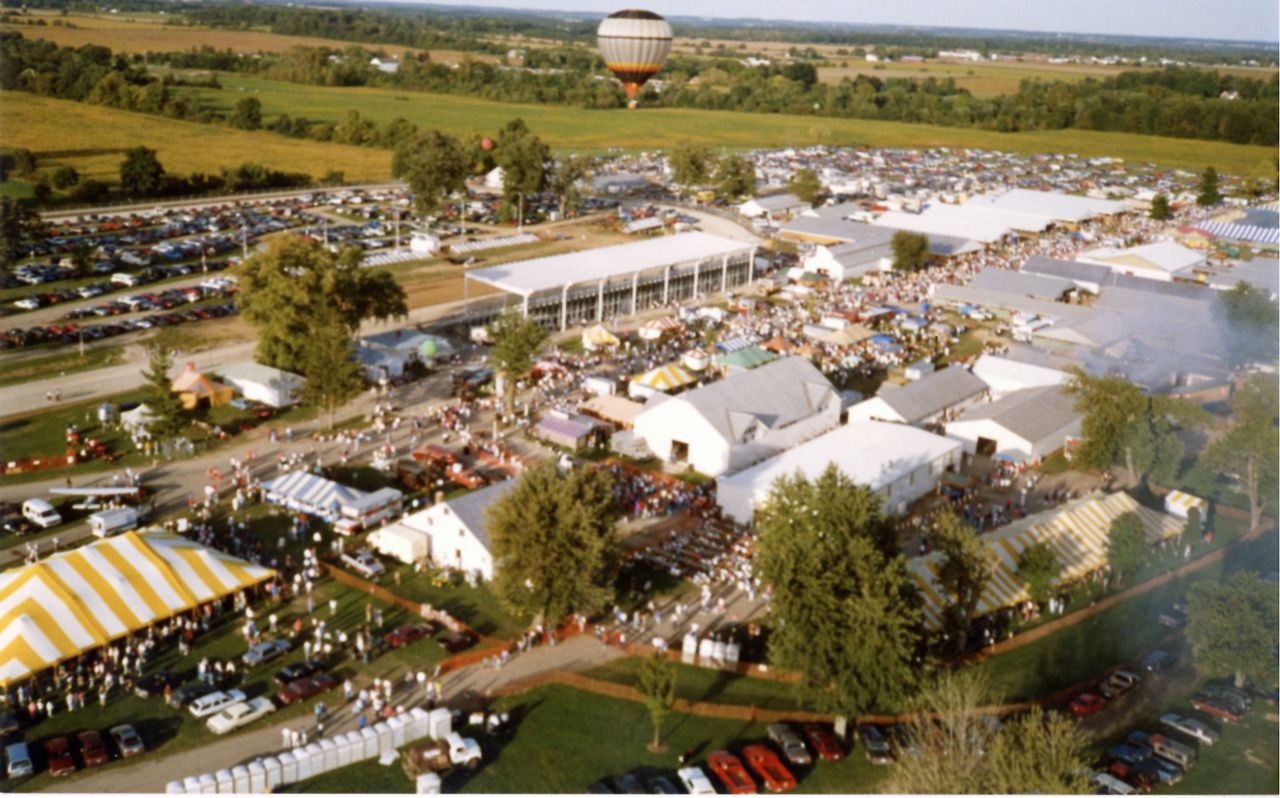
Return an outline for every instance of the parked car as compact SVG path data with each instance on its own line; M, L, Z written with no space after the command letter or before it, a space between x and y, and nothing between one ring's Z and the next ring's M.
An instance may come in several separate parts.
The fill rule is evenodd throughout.
M440 637L438 641L443 648L451 654L456 654L468 648L475 643L475 638L470 632L463 632L449 631Z
M1152 755L1133 765L1134 770L1142 774L1151 785L1171 785L1179 783L1184 775L1181 768L1173 763Z
M185 708L197 699L215 692L217 688L213 685L197 682L179 688L172 693L168 702L170 706L179 709Z
M1222 701L1236 709L1237 713L1243 715L1252 705L1252 696L1242 690L1229 685L1209 683L1202 688L1201 693L1207 697Z
M1141 668L1150 673L1160 673L1167 670L1175 663L1176 659L1175 655L1163 649L1157 649L1144 656L1140 663Z
M923 748L917 739L915 730L909 725L898 723L889 728L890 741L895 757L910 756L918 756L923 753Z
M1151 734L1150 739L1150 744L1155 756L1173 763L1185 771L1193 765L1197 758L1197 752L1195 748L1181 743L1159 734Z
M1136 793L1137 789L1111 774L1106 772L1098 772L1091 777L1090 783L1098 790L1099 794L1128 796Z
M262 664L278 657L290 650L292 644L286 639L276 639L261 642L249 649L242 659L245 665L254 666Z
M1150 792L1152 784L1147 775L1136 767L1123 762L1112 762L1108 768L1108 773L1141 792Z
M428 623L416 623L414 624L405 624L386 634L384 638L389 647L396 648L409 645L415 641L431 636L438 628Z
M680 794L680 790L666 775L656 775L649 778L645 781L645 788L649 794Z
M1206 745L1213 745L1219 740L1219 733L1201 721L1193 718L1183 717L1173 713L1168 713L1160 717L1161 724L1170 729L1178 732Z
M1113 673L1100 685L1099 691L1103 697L1109 700L1117 698L1138 687L1141 682L1141 678L1132 672L1120 670Z
M326 664L323 660L313 658L289 664L285 666L273 676L274 681L283 687L288 685L298 680L324 671Z
M1074 715L1078 717L1085 717L1095 713L1102 709L1107 703L1106 699L1101 696L1094 693L1086 692L1076 697L1069 705L1069 711Z
M7 744L4 749L5 759L5 773L8 778L14 778L32 775L34 771L34 766L30 756L28 745L23 740Z
M77 767L71 751L71 745L69 739L65 736L57 736L45 742L44 749L48 771L54 776L64 776L75 772Z
M755 783L746 770L740 759L728 751L721 750L710 753L707 758L708 765L714 774L718 777L729 793L734 794L754 793L756 789Z
M235 704L246 701L246 695L239 690L234 689L226 692L218 691L202 696L191 702L188 708L193 717L202 718L211 715Z
M133 726L129 724L121 724L110 728L109 733L122 757L128 758L145 752L145 745Z
M858 726L858 735L864 747L868 760L873 764L889 764L893 761L891 748L886 738L878 727L868 724Z
M645 790L639 777L632 773L624 773L611 778L617 794L644 794Z
M224 734L238 728L249 724L275 711L275 707L270 700L264 697L257 697L248 702L237 703L228 707L219 713L209 718L206 724L209 730L215 734Z
M1158 617L1158 621L1161 625L1174 630L1180 629L1186 625L1187 621L1185 614L1177 609L1171 608L1161 613Z
M0 738L18 732L21 727L16 714L9 712L0 712Z
M135 695L142 698L154 697L163 695L166 688L175 689L185 681L183 674L167 670L161 670L145 676L137 682L134 689Z
M368 579L374 579L385 573L385 568L369 549L362 549L352 553L344 553L341 558L342 562L357 573Z
M806 724L803 729L806 738L820 758L829 761L838 761L844 758L844 749L830 728L819 724Z
M1242 719L1243 713L1238 711L1228 702L1222 699L1211 698L1203 695L1197 695L1192 698L1190 702L1193 707L1206 714L1227 722L1237 722Z
M812 758L802 739L789 725L782 723L775 723L768 726L766 731L770 740L780 748L789 763L799 765L812 765Z
M744 758L750 767L762 780L771 792L785 792L795 789L796 781L794 777L774 751L762 743L745 746L742 752Z
M1108 752L1108 755L1115 760L1133 765L1138 764L1148 759L1152 756L1152 752L1150 748L1146 746L1139 746L1126 743L1114 745Z
M299 679L278 691L275 696L281 705L288 705L295 702L304 701L314 696L335 688L339 683L336 678L328 674L321 673Z
M686 792L692 795L717 795L716 790L709 777L699 766L689 766L677 770L677 776Z
M111 759L104 742L99 732L95 730L88 730L80 733L78 737L81 759L86 768L95 767L108 763Z

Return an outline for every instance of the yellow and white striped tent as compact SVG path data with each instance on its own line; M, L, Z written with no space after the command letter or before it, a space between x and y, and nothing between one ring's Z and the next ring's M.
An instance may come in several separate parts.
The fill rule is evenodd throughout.
M673 362L652 370L636 378L635 382L646 387L665 392L682 388L695 382L695 377L688 371L677 363Z
M1177 490L1171 490L1165 497L1164 503L1166 512L1179 518L1186 519L1190 509L1194 507L1200 511L1202 524L1209 503L1202 498Z
M992 577L977 606L976 613L980 615L1019 604L1031 598L1017 574L1018 564L1024 551L1033 544L1044 542L1054 554L1061 569L1058 583L1070 583L1107 565L1106 547L1111 523L1125 513L1134 512L1142 522L1148 542L1153 544L1180 533L1183 525L1178 519L1143 506L1126 493L1119 492L1108 495L1083 498L1063 507L1029 516L982 537L992 560ZM924 599L924 619L930 628L940 628L946 603L937 576L941 554L934 552L911 559L907 565Z
M0 573L0 688L54 665L203 604L263 582L275 575L272 571L169 534L129 532Z

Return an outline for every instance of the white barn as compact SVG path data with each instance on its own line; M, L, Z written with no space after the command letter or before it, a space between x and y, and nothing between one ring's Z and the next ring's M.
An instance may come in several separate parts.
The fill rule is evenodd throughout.
M1022 362L984 353L972 366L972 373L988 385L991 397L993 401L1013 392L1031 388L1056 385L1065 385L1070 379L1070 375L1063 371L1043 366Z
M1013 392L996 401L970 408L957 419L946 426L946 436L960 442L968 454L999 455L1019 461L1041 460L1063 446L1067 438L1080 436L1081 414L1074 409L1075 398L1059 386L1053 385L1025 389Z
M515 484L514 479L479 489L405 517L396 526L396 530L374 543L393 556L401 557L397 552L406 552L411 556L424 557L439 567L457 569L478 574L484 580L493 579L494 563L484 522L484 513L492 503L507 493ZM416 532L425 540L425 545L417 541L403 541L399 539Z
M686 462L702 474L715 477L744 468L838 426L842 401L833 386L807 359L789 356L675 396L655 393L635 420L634 433L663 461Z
M962 445L955 441L905 425L874 421L850 423L755 466L719 480L716 499L724 512L739 523L748 524L778 478L798 472L813 480L832 464L857 484L867 486L882 498L886 511L896 514L904 513L911 503L935 488L942 472L959 465Z

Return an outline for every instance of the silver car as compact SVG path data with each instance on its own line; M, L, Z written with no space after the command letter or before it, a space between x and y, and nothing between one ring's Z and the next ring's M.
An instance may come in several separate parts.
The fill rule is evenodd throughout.
M781 749L787 759L791 764L802 765L808 765L812 763L812 759L808 750L801 738L788 725L781 723L775 723L767 726L767 733L770 740Z
M1170 729L1178 732L1206 745L1213 745L1219 738L1219 733L1198 719L1183 717L1173 713L1162 715L1160 720L1163 725Z

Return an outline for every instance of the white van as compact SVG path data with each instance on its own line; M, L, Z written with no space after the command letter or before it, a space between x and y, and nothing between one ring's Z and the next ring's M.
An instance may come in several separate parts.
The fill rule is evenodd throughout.
M50 503L42 499L29 499L22 504L22 514L26 519L40 527L46 529L60 525L63 520L59 513L54 509Z
M93 536L99 538L106 538L120 532L135 528L138 522L138 514L134 507L123 507L100 511L89 516L87 520Z

